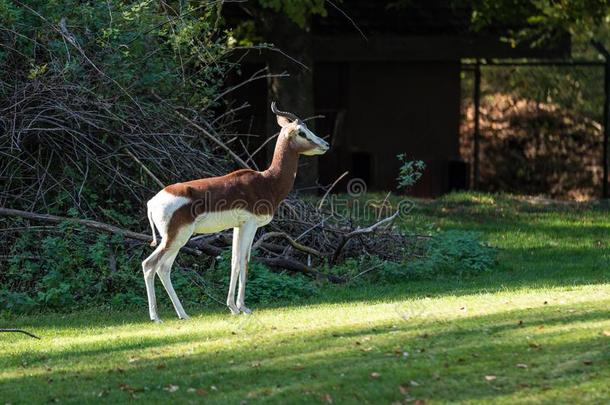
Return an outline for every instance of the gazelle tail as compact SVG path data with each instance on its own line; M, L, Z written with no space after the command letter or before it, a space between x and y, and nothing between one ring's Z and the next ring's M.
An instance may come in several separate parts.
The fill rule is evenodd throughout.
M150 208L150 204L147 204L147 214L152 232L152 239L153 239L150 245L154 247L157 246L157 239L154 221L153 222L152 212Z

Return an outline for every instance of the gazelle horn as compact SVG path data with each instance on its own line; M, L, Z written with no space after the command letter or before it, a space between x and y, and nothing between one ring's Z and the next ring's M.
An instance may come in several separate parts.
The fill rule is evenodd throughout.
M296 115L291 113L278 110L275 102L271 102L271 109L274 114L285 117L293 121L298 121L299 119Z

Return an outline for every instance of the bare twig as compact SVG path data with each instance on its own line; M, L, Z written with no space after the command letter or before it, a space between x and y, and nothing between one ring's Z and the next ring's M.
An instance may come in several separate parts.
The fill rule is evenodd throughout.
M239 164L244 168L249 169L251 167L236 154L224 143L214 136L207 130L202 127L198 124L178 111L179 110L174 109L175 114L205 135L206 137L219 146L224 150ZM153 94L159 101L163 102L165 101L153 92Z
M366 274L372 271L380 268L384 265L387 264L382 262L372 266L354 276L350 278L350 281L352 281L357 278Z
M381 218L381 215L382 217L384 211L385 205L388 199L391 194L391 191L387 193L380 207L379 212L377 218L378 222Z
M268 239L272 238L276 238L280 237L285 239L294 248L307 253L314 255L318 257L322 257L325 255L315 249L308 247L297 242L284 232L270 232L261 236L254 244L252 248L254 250L261 246L262 243Z
M345 177L349 172L350 171L346 171L335 180L327 190L321 199L319 204L318 205L318 210L321 210L325 201L325 200L329 194L339 181Z
M368 38L356 23L353 18L348 15L344 10L340 8L334 3L330 0L325 1L329 4L344 16L354 27L360 34L363 38L364 40L368 41Z
M359 228L349 233L343 237L336 249L331 259L331 263L336 263L337 260L343 249L347 243L350 239L356 236L362 235L373 232L378 228L383 225L391 223L398 215L401 211L396 211L393 215L375 223L365 228Z
M162 188L166 187L165 186L140 160L130 151L126 148L122 148L142 169Z

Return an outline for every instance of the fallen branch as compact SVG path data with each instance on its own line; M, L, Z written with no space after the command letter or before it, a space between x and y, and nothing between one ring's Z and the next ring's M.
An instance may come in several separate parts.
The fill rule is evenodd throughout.
M36 339L40 339L39 337L27 331L20 329L14 329L10 328L12 329L0 329L0 332L15 333L21 333L29 336Z
M127 230L111 225L96 221L63 217L46 214L41 214L13 209L5 208L0 208L0 216L15 216L28 219L44 221L54 223L71 222L77 224L82 225L94 230L121 235L126 238L147 242L151 242L152 238L148 235ZM253 259L268 266L282 268L291 271L302 273L311 277L320 278L325 278L332 282L344 282L345 280L341 278L316 271L310 267L293 259L287 258L278 258L256 257ZM225 249L209 244L204 239L190 240L181 250L187 253L199 256L203 254L216 257L223 253Z
M299 272L311 276L315 276L318 278L322 278L326 279L331 282L336 283L343 283L347 281L346 279L334 275L322 273L314 270L310 267L302 263L292 260L284 258L254 258L259 261L271 267L275 267L284 268L288 270Z
M64 217L47 214L43 214L7 208L0 208L0 216L15 216L28 219L37 220L54 223L70 222L88 227L89 228L110 233L122 235L127 238L149 242L153 241L152 240L151 236L122 229L118 227L93 220L89 220Z
M271 238L278 237L284 238L290 245L296 249L304 252L310 254L314 255L318 257L324 257L324 254L315 249L308 247L297 242L284 232L268 232L260 237L257 241L253 246L252 249L255 250L261 246L266 240Z
M359 277L364 275L372 271L380 268L386 264L383 262L370 267L363 271L352 277L351 277L350 281L352 281Z

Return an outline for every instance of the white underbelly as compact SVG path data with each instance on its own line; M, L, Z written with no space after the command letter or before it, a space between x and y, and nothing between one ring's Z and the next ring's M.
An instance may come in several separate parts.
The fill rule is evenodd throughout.
M263 226L269 223L273 217L270 215L255 215L245 210L239 209L234 210L230 210L203 214L197 217L195 224L193 233L198 234L215 233L224 230L240 226L249 221L254 221L258 227Z

